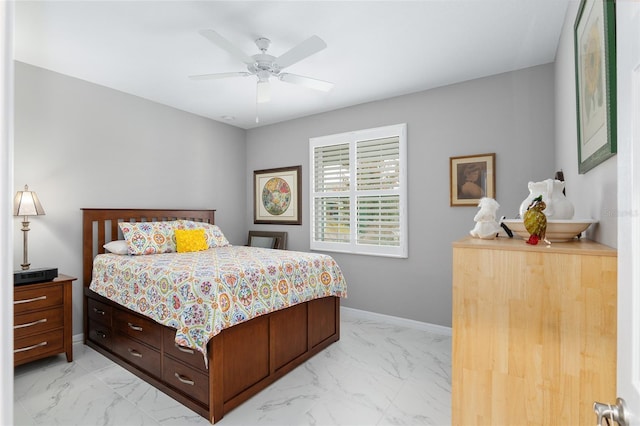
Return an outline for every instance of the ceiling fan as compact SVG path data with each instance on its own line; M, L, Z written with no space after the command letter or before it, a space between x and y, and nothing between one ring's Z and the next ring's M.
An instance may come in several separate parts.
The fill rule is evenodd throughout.
M271 98L269 79L273 77L285 82L301 85L309 88L327 92L333 87L333 83L291 73L282 72L282 70L326 48L326 43L316 35L312 36L278 57L266 53L271 43L269 39L261 37L254 41L261 53L250 56L213 30L202 30L198 32L216 45L244 63L248 71L229 72L188 76L193 80L201 80L253 76L257 76L257 95L256 99L258 103L268 102Z

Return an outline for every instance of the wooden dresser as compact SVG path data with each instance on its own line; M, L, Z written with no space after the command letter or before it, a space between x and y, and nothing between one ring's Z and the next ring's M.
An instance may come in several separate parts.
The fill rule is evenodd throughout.
M72 283L76 278L60 274L55 280L45 282L18 286L14 286L14 366L61 353L65 353L68 362L73 361L72 342Z
M592 406L594 401L616 401L616 352L617 250L588 240L532 246L519 239L499 238L493 241L469 238L453 243L453 276L452 425L561 425L595 424L596 420Z

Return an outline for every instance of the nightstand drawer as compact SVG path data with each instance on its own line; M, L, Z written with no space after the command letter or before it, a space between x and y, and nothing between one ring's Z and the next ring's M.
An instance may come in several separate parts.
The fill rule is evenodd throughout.
M19 315L15 315L14 326L14 339L19 339L31 335L41 333L45 331L63 327L64 323L64 315L63 306L52 309L37 311Z
M61 284L54 283L56 284L31 287L24 289L16 288L14 291L14 314L19 314L28 311L46 308L63 304L63 288Z
M15 339L14 350L14 363L19 363L24 360L31 359L31 358L36 359L49 354L53 355L64 351L64 347L63 342L64 334L63 330L57 330L55 331L47 332L33 335L19 339Z
M206 371L206 367L204 361L204 355L195 349L177 346L175 342L175 330L171 328L167 327L164 330L163 345L164 353L182 361L193 367Z
M113 351L119 355L130 363L135 365L144 370L157 377L161 377L161 357L160 352L156 351L141 343L117 333L114 337Z
M112 349L113 345L113 335L111 327L106 326L102 323L90 320L88 322L88 328L89 340L90 340L108 349Z
M112 322L112 307L109 305L90 298L87 298L87 309L88 317L93 320L100 322L106 325L111 326Z
M162 326L152 320L126 312L115 311L113 327L116 332L124 334L148 344L154 348L159 350L161 345L162 331Z
M199 401L204 404L208 404L209 396L209 385L208 376L197 370L186 366L181 363L166 357L164 358L163 380L167 383L190 397Z

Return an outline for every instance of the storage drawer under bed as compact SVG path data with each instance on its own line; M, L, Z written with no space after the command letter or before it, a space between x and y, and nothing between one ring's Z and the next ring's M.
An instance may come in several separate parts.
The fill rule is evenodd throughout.
M115 333L113 341L113 351L128 362L156 377L161 377L161 356L160 352L142 343L121 334Z
M112 325L113 308L109 305L96 300L88 297L87 302L87 309L88 319L110 326Z
M113 347L113 332L111 327L104 324L91 319L88 322L88 336L90 340L106 348L111 350Z
M209 379L207 375L196 369L190 367L169 357L165 356L162 377L163 381L188 396L208 406L209 396Z
M185 363L191 367L199 369L205 372L207 371L204 360L204 355L200 352L194 349L180 346L175 343L175 336L176 330L169 327L165 327L163 333L163 350L165 355L168 355Z
M154 321L136 314L119 310L115 310L113 320L113 327L116 334L123 334L143 342L159 351L161 347L162 337L162 326Z

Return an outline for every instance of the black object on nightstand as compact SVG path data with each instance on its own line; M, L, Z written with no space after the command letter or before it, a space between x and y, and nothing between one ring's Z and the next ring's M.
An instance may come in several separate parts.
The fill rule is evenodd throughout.
M50 281L58 276L58 268L35 268L37 269L32 269L16 271L14 273L14 285L20 285L36 283Z

